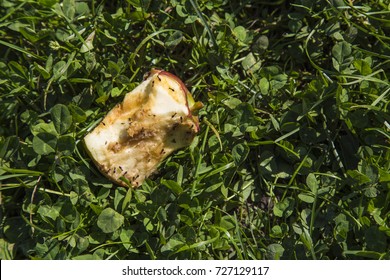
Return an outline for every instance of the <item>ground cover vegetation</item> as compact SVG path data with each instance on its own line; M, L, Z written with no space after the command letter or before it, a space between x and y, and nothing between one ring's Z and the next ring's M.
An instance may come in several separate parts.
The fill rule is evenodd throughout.
M390 6L387 0L260 1L256 0L174 0L170 1L136 0L116 1L0 0L0 259L390 259L390 150L389 85L390 51ZM162 163L157 172L136 189L116 186L100 174L85 151L82 139L124 95L140 83L143 77L153 67L165 69L183 80L195 98L205 105L200 111L200 131L191 146L174 153Z

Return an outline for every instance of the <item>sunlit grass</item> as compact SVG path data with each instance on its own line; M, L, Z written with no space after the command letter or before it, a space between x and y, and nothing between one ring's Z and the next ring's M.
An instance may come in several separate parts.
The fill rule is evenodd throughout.
M388 78L390 57L388 7L380 1L209 1L86 1L24 1L8 0L0 3L0 200L1 208L0 259L373 259L389 259L390 243L389 211L390 199L390 119L388 111L390 86ZM144 74L154 67L172 72L183 80L195 98L205 105L200 111L201 131L190 146L175 153L164 161L156 172L136 190L117 186L100 174L85 151L82 139L124 95L141 83Z

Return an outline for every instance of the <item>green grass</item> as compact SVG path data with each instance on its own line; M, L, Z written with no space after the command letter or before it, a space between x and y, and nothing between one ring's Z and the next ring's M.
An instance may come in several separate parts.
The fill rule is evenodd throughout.
M390 123L389 110L390 82L390 8L387 0L348 1L338 0L307 1L195 0L156 1L146 0L109 1L39 0L34 1L0 0L0 259L386 259L390 259ZM141 187L135 190L116 186L101 175L89 159L81 140L122 97L141 82L143 75L153 67L162 68L179 76L197 99L206 105L200 112L201 131L191 146L170 156Z

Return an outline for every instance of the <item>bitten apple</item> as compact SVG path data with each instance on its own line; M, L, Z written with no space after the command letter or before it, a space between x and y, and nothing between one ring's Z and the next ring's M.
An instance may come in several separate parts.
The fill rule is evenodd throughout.
M202 103L196 102L182 81L174 75L165 71L154 69L146 75L144 81L132 91L126 94L122 103L116 105L104 118L84 139L85 147L98 168L106 177L121 185L129 185L137 187L151 174L155 171L161 161L175 150L188 146L199 131L199 122L196 112L202 107Z

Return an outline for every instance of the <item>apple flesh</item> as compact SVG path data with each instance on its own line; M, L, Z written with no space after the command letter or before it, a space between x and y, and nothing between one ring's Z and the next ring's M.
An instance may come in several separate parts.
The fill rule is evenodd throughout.
M84 139L85 147L98 168L105 176L119 185L137 187L151 174L156 170L160 162L175 150L188 146L199 131L199 121L196 113L203 105L199 102L195 102L189 91L178 77L165 71L154 69L146 75L144 81L132 91L126 94L122 103L116 105L104 118Z

